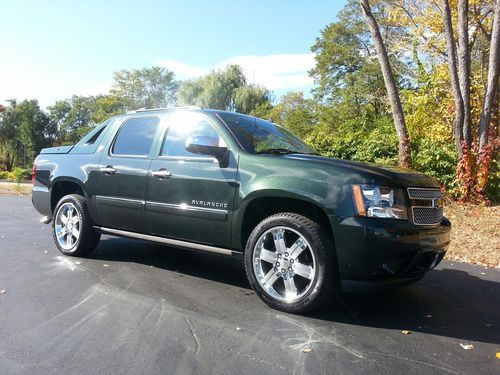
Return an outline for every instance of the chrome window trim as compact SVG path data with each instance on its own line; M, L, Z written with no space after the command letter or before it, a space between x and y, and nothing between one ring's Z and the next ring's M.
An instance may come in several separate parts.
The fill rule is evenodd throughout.
M209 162L218 163L218 160L215 158L202 156L198 157L168 156L169 155L161 156L161 155L157 157L160 160L184 161L187 162Z

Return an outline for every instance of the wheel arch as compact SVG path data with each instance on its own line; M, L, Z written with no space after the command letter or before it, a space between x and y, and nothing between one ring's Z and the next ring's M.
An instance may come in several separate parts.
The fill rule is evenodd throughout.
M50 205L52 214L53 214L56 206L60 199L64 196L70 194L77 194L81 195L86 198L87 198L83 184L78 179L69 177L61 177L54 180L51 185L50 192Z
M250 234L257 224L267 217L280 212L290 212L302 215L319 223L335 244L331 223L328 215L326 209L315 201L305 196L297 195L291 195L290 192L269 191L267 194L260 194L248 199L241 208L241 212L237 220L236 228L240 229L236 232L235 245L244 250Z

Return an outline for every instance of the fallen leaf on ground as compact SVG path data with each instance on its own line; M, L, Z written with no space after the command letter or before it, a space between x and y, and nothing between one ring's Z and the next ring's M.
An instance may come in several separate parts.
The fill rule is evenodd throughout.
M496 358L500 359L500 352L497 352L496 354Z
M471 344L462 344L461 342L460 346L465 350L470 350L474 349L474 346Z
M405 335L407 335L411 334L411 331L407 330L402 330L401 333Z
M302 352L307 353L308 353L312 351L312 348L304 348L303 347Z

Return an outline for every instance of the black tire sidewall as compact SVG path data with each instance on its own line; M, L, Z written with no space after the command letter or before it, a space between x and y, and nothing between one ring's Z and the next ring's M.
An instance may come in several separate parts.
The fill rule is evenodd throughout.
M260 222L252 232L247 242L245 253L245 267L248 279L250 284L260 298L270 306L279 310L291 313L300 313L308 311L320 306L333 285L333 279L334 274L331 250L333 250L333 246L329 247L331 243L319 225L313 221L301 215L288 213L284 213L271 216ZM256 242L265 231L277 226L284 226L295 230L305 237L309 243L316 261L316 272L312 287L302 298L297 301L290 303L283 302L275 299L266 293L259 283L254 273L253 264L253 254Z
M77 256L83 255L88 252L87 246L85 246L85 241L92 241L91 235L94 235L91 221L87 210L85 198L76 194L70 194L61 198L54 211L55 214L52 223L52 234L57 247L64 255ZM78 212L80 220L80 235L72 248L68 250L62 248L57 240L55 229L56 218L61 206L66 203L72 203Z

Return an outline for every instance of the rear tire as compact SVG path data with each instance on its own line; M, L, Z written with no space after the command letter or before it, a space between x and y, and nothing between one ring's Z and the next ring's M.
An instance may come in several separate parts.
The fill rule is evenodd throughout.
M77 194L70 194L61 198L56 207L54 217L52 224L52 234L57 247L64 255L76 256L80 257L88 254L94 250L100 239L100 234L95 231L87 207L85 198Z
M307 217L293 213L281 213L271 216L260 222L252 232L247 242L245 253L245 269L250 284L260 298L267 304L276 309L290 313L303 313L322 306L328 297L332 297L336 290L337 269L336 265L333 241L320 225Z

